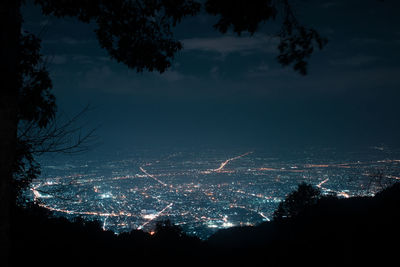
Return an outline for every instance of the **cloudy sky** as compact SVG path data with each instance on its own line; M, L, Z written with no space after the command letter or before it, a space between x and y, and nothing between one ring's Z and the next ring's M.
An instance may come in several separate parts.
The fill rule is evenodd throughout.
M253 37L246 36L238 37L233 34L222 35L213 30L214 17L202 15L184 20L176 29L176 38L183 41L184 49L178 53L172 67L165 73L138 73L110 59L105 51L100 48L93 32L94 26L81 23L73 19L60 19L42 16L39 10L28 4L24 11L24 29L40 35L43 41L43 52L49 59L49 66L60 111L70 114L76 113L88 103L94 109L85 117L91 126L102 125L96 132L104 146L110 149L122 147L193 146L243 146L267 148L271 146L365 146L381 144L397 145L400 132L399 106L400 96L400 32L399 1L389 0L382 2L375 0L336 0L328 1L305 0L296 2L296 14L304 24L314 27L330 41L322 51L317 51L310 60L309 74L303 77L289 68L281 67L276 61L278 41L273 36L277 29L277 25L266 25Z

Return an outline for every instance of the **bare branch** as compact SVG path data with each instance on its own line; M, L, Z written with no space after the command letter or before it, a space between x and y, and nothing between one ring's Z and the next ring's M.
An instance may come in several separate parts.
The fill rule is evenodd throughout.
M63 120L62 116L52 120L47 127L42 128L33 122L28 122L24 125L22 124L19 129L18 139L30 145L31 153L36 155L40 155L44 153L59 153L74 154L86 151L95 144L97 139L95 133L97 127L87 130L83 134L83 130L86 124L81 122L83 118L89 110L89 106L86 106L78 113L71 118L67 118L64 123L59 123L59 120Z

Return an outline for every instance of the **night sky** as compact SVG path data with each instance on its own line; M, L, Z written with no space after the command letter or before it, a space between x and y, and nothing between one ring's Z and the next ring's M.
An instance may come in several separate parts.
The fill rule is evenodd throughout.
M277 40L269 35L277 31L279 24L266 25L253 37L246 36L238 37L233 34L221 35L212 28L216 18L204 14L184 20L176 29L176 38L183 41L184 49L178 53L172 67L165 73L138 73L110 59L105 50L100 48L93 32L94 26L81 23L74 19L60 19L42 16L39 9L28 4L24 10L24 29L40 35L43 41L43 54L47 56L59 111L73 115L89 103L93 109L85 116L89 128L101 125L96 133L105 149L114 149L132 147L154 148L163 146L260 147L266 148L274 146L289 147L318 146L344 147L382 145L399 146L400 127L399 111L400 91L400 18L398 14L400 2L395 0L381 2L376 0L328 1L307 0L297 1L296 8L298 17L303 23L316 29L330 41L322 51L316 51L309 62L309 74L303 77L288 67L284 68L277 63Z

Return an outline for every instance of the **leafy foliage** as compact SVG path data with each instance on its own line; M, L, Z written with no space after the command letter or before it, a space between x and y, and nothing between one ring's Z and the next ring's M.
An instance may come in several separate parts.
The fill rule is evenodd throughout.
M284 201L280 203L277 209L274 213L274 220L281 220L287 218L292 218L296 216L300 213L306 208L317 203L317 202L321 197L321 193L319 189L312 186L311 184L302 183L298 185L297 190L292 192L288 194Z
M280 53L278 57L278 62L285 66L292 64L295 71L297 71L303 75L307 74L307 60L314 51L314 45L315 43L320 50L327 44L327 39L322 37L315 29L304 27L306 26L301 25L295 16L290 5L287 0L284 0L284 18L281 30L279 34L280 40L278 47Z
M178 226L173 224L170 220L165 220L163 221L158 221L156 224L155 233L159 235L172 235L179 236L179 237L184 235L184 232L183 232L181 227Z
M92 137L93 130L81 135L81 126L76 126L78 119L88 110L86 108L72 118L67 120L61 124L56 121L56 106L55 97L52 93L52 83L46 66L46 62L43 56L40 52L41 44L41 40L33 34L25 32L20 39L20 59L18 73L20 88L18 94L18 131L16 147L16 155L13 168L13 187L15 196L20 196L20 192L35 178L40 175L40 164L35 160L35 156L48 152L54 152L75 153L85 150L88 139Z
M41 128L46 127L50 121L54 118L56 111L55 97L51 92L52 84L43 56L40 52L41 46L41 40L33 34L25 33L21 38L20 71L19 75L22 80L22 87L20 87L18 109L19 121L34 121Z
M170 66L175 54L183 48L181 42L174 39L172 28L185 17L198 15L202 4L193 0L137 0L133 1L121 0L110 1L104 0L35 0L35 3L41 6L44 14L59 17L76 17L81 21L87 23L93 22L97 24L96 34L101 47L107 50L111 57L140 72L146 70L163 72ZM278 62L285 66L293 64L293 69L303 75L307 74L307 61L315 49L315 44L320 50L326 45L327 40L319 35L316 30L300 24L296 17L288 0L255 0L251 1L239 0L207 0L204 4L206 12L219 18L214 28L225 35L231 28L238 36L247 31L252 35L259 30L262 24L277 18L280 12L283 19L281 29L277 34L280 40Z
M208 0L205 5L207 12L213 15L219 15L219 21L213 26L222 33L226 33L231 26L234 32L240 35L241 33L246 31L253 34L258 30L260 23L270 20L275 18L278 12L273 0L256 0L252 1L234 0Z
M34 148L35 144L32 140L32 136L28 134L33 129L41 129L46 128L55 117L56 111L55 97L51 92L52 84L43 56L40 52L41 45L40 44L41 40L34 35L29 33L23 33L20 39L20 51L19 72L18 74L20 87L18 95L18 118L19 124L15 159L13 172L14 176L14 186L15 194L27 186L31 180L40 174L40 165L34 160Z
M219 21L213 26L219 31L225 34L231 27L233 32L239 35L243 32L248 32L252 35L259 30L261 24L271 20L275 20L278 16L278 10L283 10L281 15L283 19L281 29L276 36L281 40L278 46L279 54L277 58L279 63L284 66L293 65L294 70L303 75L307 75L307 61L315 49L315 44L320 50L327 44L327 39L322 37L316 30L300 24L296 17L288 0L275 1L271 0L262 0L250 1L236 0L232 1L226 0L208 0L205 5L207 12L213 15L219 16Z
M182 49L182 44L173 38L172 28L186 16L192 16L198 13L200 9L200 4L192 0L167 0L169 1L155 0L144 1L139 0L135 1L117 0L110 1L106 0L86 0L82 1L66 0L61 1L49 0L36 0L35 3L41 5L44 15L54 15L58 17L73 16L86 23L94 22L98 25L95 31L101 47L107 50L111 57L131 68L135 68L139 73L144 70L164 72L170 66L176 52Z

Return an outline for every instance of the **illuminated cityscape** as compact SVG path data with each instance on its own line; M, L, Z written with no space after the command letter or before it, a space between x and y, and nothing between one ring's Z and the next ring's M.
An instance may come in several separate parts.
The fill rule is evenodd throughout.
M219 229L235 226L254 225L270 220L279 202L300 183L307 182L321 189L324 194L334 194L340 197L350 197L360 195L372 195L386 184L399 180L400 158L397 152L374 147L369 149L369 153L337 153L333 150L312 150L289 153L284 156L255 150L229 152L216 150L160 152L158 156L144 151L133 153L123 153L111 159L84 160L75 158L68 160L44 160L42 164L43 174L41 178L34 181L28 194L29 198L58 215L70 218L81 216L89 220L99 220L105 228L118 233L138 228L151 233L157 221L168 219L188 233L205 239Z

